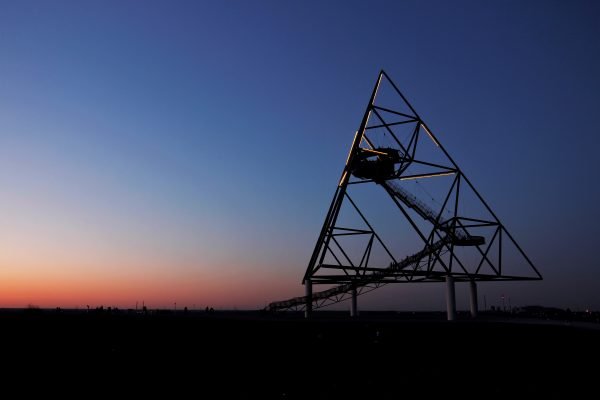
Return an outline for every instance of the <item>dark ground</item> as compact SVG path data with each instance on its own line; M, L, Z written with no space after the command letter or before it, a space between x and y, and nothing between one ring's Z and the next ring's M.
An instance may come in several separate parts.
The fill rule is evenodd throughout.
M389 399L458 395L462 398L582 398L593 398L599 373L600 331L563 322L541 323L504 322L497 319L443 321L443 314L363 313L359 320L350 320L345 313L321 313L308 322L296 315L272 316L256 312L174 313L152 314L29 310L11 311L0 311L0 355L4 392L10 392L12 386L18 388L21 398L39 390L48 395L74 392L84 399L100 393L112 393L119 398L126 393L151 394L166 393L169 398L262 398L332 399L336 398Z

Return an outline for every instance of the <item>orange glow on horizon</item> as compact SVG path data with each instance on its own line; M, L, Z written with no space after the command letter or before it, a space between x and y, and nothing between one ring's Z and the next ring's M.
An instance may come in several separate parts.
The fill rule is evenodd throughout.
M34 279L21 277L3 280L0 284L0 308L22 308L32 305L44 308L84 308L88 305L93 308L103 305L105 307L134 308L137 301L140 308L143 302L150 308L171 308L176 301L178 307L203 308L207 306L224 309L241 308L256 309L261 308L268 302L301 292L301 288L298 282L286 280L281 282L273 280L258 282L228 282L222 279L193 279L168 277L145 282L101 280L73 281L46 278Z
M207 306L219 309L256 309L264 307L268 302L299 293L302 289L297 281L289 281L280 276L262 276L239 279L239 275L233 273L217 273L215 268L196 268L183 273L177 270L170 273L168 268L146 274L139 274L124 272L127 268L119 269L121 274L112 273L107 274L78 272L68 267L59 268L55 266L46 273L39 273L40 269L24 266L21 272L14 269L9 270L1 264L2 276L0 283L0 308L24 308L32 305L43 308L75 308L115 307L123 309L135 308L137 301L140 308L143 303L149 308L172 308L176 301L178 309L185 307L202 309Z

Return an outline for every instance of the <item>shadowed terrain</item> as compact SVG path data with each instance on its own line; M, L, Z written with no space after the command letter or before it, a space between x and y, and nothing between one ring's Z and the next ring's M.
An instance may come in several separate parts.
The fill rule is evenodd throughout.
M577 327L563 322L534 324L487 320L446 322L441 314L366 313L357 320L349 320L345 313L320 313L313 320L305 321L297 313L274 316L257 312L175 313L166 312L149 314L66 311L23 310L2 312L0 316L0 351L9 376L24 377L33 382L47 380L44 390L62 392L73 388L76 380L91 393L97 390L131 390L147 392L167 389L172 396L194 393L194 397L207 398L398 398L411 394L422 396L457 394L488 397L510 397L527 394L553 398L571 396L588 388L595 378L597 369L585 365L598 359L600 330ZM24 385L19 388L24 393L41 388L35 385Z

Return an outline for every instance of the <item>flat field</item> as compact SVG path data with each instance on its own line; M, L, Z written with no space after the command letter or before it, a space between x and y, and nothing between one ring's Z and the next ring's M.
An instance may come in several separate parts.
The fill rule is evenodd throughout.
M65 310L0 310L0 348L5 390L16 384L23 395L42 389L48 394L73 391L87 397L99 392L165 393L170 398L263 398L334 399L340 398L391 399L410 397L455 396L486 398L571 398L593 393L600 370L600 330L560 321L505 320L489 318L471 321L465 316L454 322L444 321L442 313L364 313L354 321L344 313L328 312L318 313L310 320L304 320L300 314L271 315L260 312L156 312L145 314L128 311L108 312Z

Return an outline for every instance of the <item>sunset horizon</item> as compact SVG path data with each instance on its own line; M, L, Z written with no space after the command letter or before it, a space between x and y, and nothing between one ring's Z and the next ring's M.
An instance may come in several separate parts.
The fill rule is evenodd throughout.
M598 86L597 6L586 2L569 5L558 2L450 5L443 2L381 3L382 10L357 2L338 4L222 4L149 2L141 6L129 1L86 5L70 2L3 2L0 8L0 89L0 183L4 189L0 204L0 308L135 308L136 302L152 308L236 309L261 310L273 302L305 295L304 276L330 204L379 72L384 69L418 112L417 126L434 150L438 139L545 279L537 282L479 282L479 305L497 306L510 297L513 307L537 305L582 311L600 310L599 271L594 255L599 192L594 182ZM390 285L360 297L362 310L445 311L445 285L441 282L428 285ZM380 220L375 229L399 260L419 252L411 226L393 219L403 217L380 187L360 205L368 220ZM416 175L413 195L431 206L440 206L445 196L426 187L426 174ZM456 283L457 309L469 309L469 285ZM394 264L380 256L374 269ZM332 310L349 310L349 302L334 304ZM315 284L314 293L330 286Z

